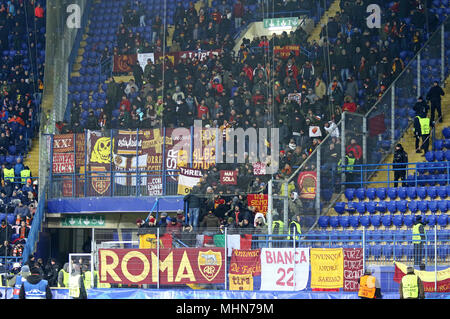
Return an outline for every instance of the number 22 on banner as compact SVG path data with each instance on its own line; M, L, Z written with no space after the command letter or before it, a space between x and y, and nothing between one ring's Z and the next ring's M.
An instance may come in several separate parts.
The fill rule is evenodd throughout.
M276 283L279 286L284 286L293 287L294 285L294 269L295 268L291 267L286 270L283 268L279 268L277 272L280 276Z

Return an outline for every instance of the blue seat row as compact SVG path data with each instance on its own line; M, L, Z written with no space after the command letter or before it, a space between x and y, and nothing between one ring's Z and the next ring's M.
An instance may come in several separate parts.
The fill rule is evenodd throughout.
M325 216L320 216L318 222L319 227L324 228L332 227L333 228L350 228L348 227L356 228L360 226L369 227L371 226L378 227L382 226L389 227L393 226L399 228L403 226L412 227L415 221L415 215L409 215L399 214L397 215L389 214L383 215L347 215ZM422 218L431 226L436 226L445 227L448 225L449 221L448 215L443 214L439 215L435 214L423 215Z
M438 197L443 199L450 195L450 184L445 186L415 186L391 188L380 187L378 188L347 188L344 193L347 200L351 201L355 199L364 200L366 199L373 200L377 198L381 200L385 200L387 198L394 200L398 198L401 199L407 199L405 198L414 199L418 198L423 199L427 197L434 199Z
M395 212L406 213L408 210L412 213L420 212L425 213L429 211L433 213L441 212L442 213L446 213L450 208L450 200L419 200L415 201L399 200L395 201L380 201L358 202L337 202L334 207L335 211L339 214L349 213L351 214L356 213L363 214L368 213L373 214L390 212L391 213L397 213Z

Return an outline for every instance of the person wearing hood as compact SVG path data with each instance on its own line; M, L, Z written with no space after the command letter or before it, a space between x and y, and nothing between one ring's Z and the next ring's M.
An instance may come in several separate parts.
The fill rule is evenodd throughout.
M19 299L19 295L21 287L24 281L26 281L29 275L31 274L29 266L25 265L20 269L20 263L18 268L20 272L15 275L13 279L12 277L11 283L14 288L13 291L13 299Z
M66 262L61 270L59 271L58 276L58 287L68 287L69 279L69 272L68 274L69 268L69 264L70 263Z
M408 265L406 274L402 277L399 289L400 299L424 299L425 295L424 286L422 281L419 276L414 273L414 267Z
M289 195L290 199L288 203L289 219L290 221L294 220L294 216L302 210L303 206L301 201L298 195L298 192L294 191L292 191Z
M50 287L56 287L58 286L58 282L59 266L56 260L57 259L52 258L50 259L49 259L46 266L45 265L45 270L46 278L48 282Z
M426 268L422 262L424 251L424 244L426 240L425 231L424 232L424 227L426 223L422 220L422 216L418 215L419 216L416 216L414 224L412 228L412 238L414 253L414 265L419 266L422 271Z
M30 271L31 273L23 283L20 289L19 294L19 299L53 299L52 293L49 286L47 281L43 279L41 275L38 267L31 267Z
M403 149L402 145L400 143L396 145L394 155L393 161L394 177L394 187L398 187L398 180L402 179L402 186L406 186L405 185L404 181L406 180L406 171L408 160L408 156L407 152Z
M78 264L74 264L73 267L71 275L70 273L69 282L69 296L73 298L74 299L87 299L87 294L84 283L84 276L82 272L82 265Z

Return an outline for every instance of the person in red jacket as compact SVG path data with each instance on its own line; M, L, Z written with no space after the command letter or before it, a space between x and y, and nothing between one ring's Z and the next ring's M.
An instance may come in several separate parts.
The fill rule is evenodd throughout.
M44 17L44 9L42 8L40 3L39 2L35 8L35 17L39 19L45 18Z
M356 112L357 108L357 106L355 102L353 102L352 98L350 96L346 96L344 99L344 103L342 109L343 113L345 111L352 112Z

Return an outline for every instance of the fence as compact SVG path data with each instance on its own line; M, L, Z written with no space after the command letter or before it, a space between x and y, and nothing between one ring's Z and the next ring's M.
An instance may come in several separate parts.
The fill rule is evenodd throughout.
M398 292L398 286L394 279L395 270L392 266L395 261L398 266L420 264L419 257L426 266L426 270L435 273L448 266L448 243L450 233L431 227L426 231L426 240L419 246L414 247L410 230L377 232L363 228L349 232L334 233L327 231L317 231L299 235L293 230L276 234L268 234L268 230L263 228L254 229L213 228L192 230L186 227L174 232L167 228L155 227L123 230L119 241L117 234L118 230L108 230L94 231L93 248L95 269L99 270L101 281L107 280L115 287L133 287L165 289L176 285L179 289L187 288L228 289L263 290L272 285L263 281L270 277L277 281L273 290L309 290L315 287L310 284L317 274L313 258L318 253L336 253L335 249L343 248L344 260L353 260L344 262L346 273L359 274L347 279L353 281L361 276L365 267L373 268L381 282L383 292ZM303 288L299 286L304 278L295 270L295 275L287 274L286 278L281 279L282 269L268 277L266 261L282 258L288 267L293 261L287 257L291 253L296 264L300 264L303 252L308 263L305 269L308 278L301 284ZM346 283L343 291L357 291L357 285ZM433 287L440 287L437 281L428 283L428 292L434 292ZM248 282L244 270L254 269L255 273ZM101 269L106 266L109 273L117 274L114 280ZM276 286L285 280L291 284ZM265 249L265 256L261 255L261 249ZM356 268L346 269L351 264ZM277 254L282 251L283 256Z

